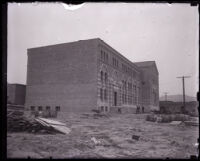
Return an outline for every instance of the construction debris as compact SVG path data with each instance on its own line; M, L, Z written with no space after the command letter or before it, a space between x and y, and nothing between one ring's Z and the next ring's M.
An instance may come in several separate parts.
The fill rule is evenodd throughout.
M101 143L102 142L98 140L94 137L91 138L91 139L95 144L96 145L100 145Z
M169 124L174 125L179 125L183 123L182 121L173 121Z
M184 121L184 124L190 126L198 126L200 124L196 121Z
M45 126L54 128L56 130L64 134L68 134L71 130L70 129L66 127L66 124L59 122L61 121L47 119L45 118L38 118L37 121L38 121Z
M138 141L140 137L141 136L133 135L132 134L132 139L133 139Z
M44 118L34 118L28 117L24 115L23 111L17 110L9 110L7 113L7 131L10 132L21 132L40 133L53 134L57 133L68 134L70 131L70 129L66 127L66 125L65 124L58 121L46 119Z

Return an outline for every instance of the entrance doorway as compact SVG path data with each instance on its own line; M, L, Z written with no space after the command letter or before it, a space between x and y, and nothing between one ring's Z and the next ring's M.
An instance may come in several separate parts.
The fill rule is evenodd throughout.
M117 92L114 92L114 106L117 106Z

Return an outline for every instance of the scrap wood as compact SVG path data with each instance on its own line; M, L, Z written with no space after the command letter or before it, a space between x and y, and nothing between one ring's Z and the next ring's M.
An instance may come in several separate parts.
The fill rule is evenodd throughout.
M50 127L50 125L46 123L45 122L38 119L35 119L36 121L40 123L44 126Z
M64 134L68 134L71 130L68 128L64 126L54 125L49 125L52 127L56 130Z
M61 121L54 120L43 118L39 117L41 118L37 118L38 121L42 123L40 124L45 124L45 126L51 127L60 132L64 134L68 134L71 130L67 127L66 128L66 124L59 122Z
M178 125L182 123L182 121L173 121L169 123L172 125Z
M41 118L37 118L49 124L54 125L59 125L66 126L66 124L59 122L61 121L54 120L43 118L39 117Z

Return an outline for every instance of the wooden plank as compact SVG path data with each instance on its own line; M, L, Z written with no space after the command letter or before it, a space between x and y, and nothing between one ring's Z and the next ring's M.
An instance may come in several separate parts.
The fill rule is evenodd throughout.
M182 121L173 121L169 123L172 125L178 125L182 123Z
M65 126L67 125L56 120L52 120L44 118L38 118L41 120L49 124L54 125L58 125Z
M68 128L64 126L56 125L51 125L53 128L61 132L61 133L68 134L71 130Z
M36 121L40 123L44 126L50 127L50 125L39 119L35 119Z

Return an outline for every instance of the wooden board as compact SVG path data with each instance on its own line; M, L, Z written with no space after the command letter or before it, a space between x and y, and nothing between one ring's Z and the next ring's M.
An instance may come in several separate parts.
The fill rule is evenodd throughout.
M57 130L61 132L61 133L68 134L71 130L68 128L64 126L56 125L52 125L50 126Z
M56 120L52 120L44 118L37 118L49 124L54 125L60 125L65 126L67 125Z

